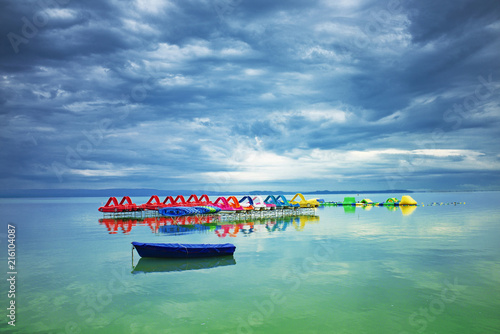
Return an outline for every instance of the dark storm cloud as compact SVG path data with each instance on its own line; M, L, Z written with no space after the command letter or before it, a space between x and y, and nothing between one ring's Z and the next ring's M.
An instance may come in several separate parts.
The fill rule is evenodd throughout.
M459 39L464 35L476 34L478 32L487 33L484 28L489 25L495 23L500 15L500 9L497 1L491 0L484 0L474 1L461 0L452 2L444 1L437 2L433 1L413 1L409 2L408 6L411 10L410 18L412 23L409 28L414 41L421 43L426 43L433 40L444 39Z
M364 1L360 2L219 0L214 2L196 1L94 1L78 2L66 0L14 1L0 0L0 60L0 99L2 182L5 188L54 187L145 187L159 184L165 187L193 187L214 180L229 189L253 180L256 187L263 182L300 188L303 181L295 177L307 168L314 171L303 186L323 185L331 175L358 177L360 187L391 187L385 183L369 182L375 172L381 179L388 170L400 177L409 187L440 188L439 176L422 182L426 175L448 175L441 179L457 178L456 186L474 184L470 177L474 171L491 176L489 184L480 180L476 187L498 185L498 150L491 138L498 138L500 73L498 59L500 6L494 1ZM276 177L254 177L256 173Z

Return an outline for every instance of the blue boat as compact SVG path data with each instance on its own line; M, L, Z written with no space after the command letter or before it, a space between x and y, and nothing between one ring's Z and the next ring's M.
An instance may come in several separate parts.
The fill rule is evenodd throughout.
M168 243L146 243L132 242L133 246L141 257L150 258L195 258L233 255L236 247L232 244L228 243L224 244L190 244Z

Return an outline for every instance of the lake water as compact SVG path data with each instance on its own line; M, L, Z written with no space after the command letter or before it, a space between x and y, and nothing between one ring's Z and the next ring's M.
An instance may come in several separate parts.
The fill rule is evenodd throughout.
M230 220L180 221L183 225L157 226L158 221L104 220L97 209L108 198L69 198L1 199L0 261L6 278L10 278L7 257L8 238L7 223L15 226L16 259L15 297L8 298L10 283L3 278L0 288L3 312L0 332L21 333L363 333L500 333L500 192L478 193L415 193L410 195L421 205L411 212L378 207L350 210L340 207L317 208L313 215L234 222ZM186 261L153 261L132 256L131 241L148 242L212 243L234 243L237 250L232 258ZM9 303L15 299L15 327L8 325ZM370 199L381 202L392 196L400 198L401 194L369 194ZM341 201L345 195L319 195L326 200ZM428 206L431 202L463 202L467 204ZM146 202L148 198L131 198L138 204Z

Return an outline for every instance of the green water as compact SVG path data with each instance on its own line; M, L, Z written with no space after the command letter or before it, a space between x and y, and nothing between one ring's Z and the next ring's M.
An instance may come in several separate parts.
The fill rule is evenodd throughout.
M410 213L378 207L367 210L359 208L352 212L341 207L318 208L313 217L216 222L196 226L174 226L157 231L145 222L105 223L97 209L106 198L33 199L1 199L0 207L3 213L0 235L1 251L0 263L7 279L7 223L16 225L16 327L8 325L9 285L4 278L0 286L3 314L0 332L19 333L393 333L500 333L500 193L433 193L411 194L419 203L466 201L463 205L420 206ZM231 242L237 246L234 258L192 262L181 261L145 262L135 253L132 263L131 241L151 242L220 243ZM372 195L368 198L378 202L402 194ZM343 195L321 195L326 200L342 201ZM132 198L137 203L144 203L148 198ZM220 225L228 225L225 234Z

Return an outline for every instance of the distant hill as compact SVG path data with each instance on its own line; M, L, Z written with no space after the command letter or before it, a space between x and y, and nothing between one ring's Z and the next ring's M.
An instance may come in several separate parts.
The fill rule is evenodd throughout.
M274 191L264 190L257 190L245 192L218 191L184 190L169 190L147 189L20 189L10 190L2 189L0 192L0 197L5 198L14 197L108 197L113 196L117 197L126 196L138 196L145 197L153 195L158 195L162 196L169 195L189 195L194 193L200 195L205 193L210 196L225 195L247 195L270 194L274 195L285 194L294 194L295 192ZM310 191L302 192L302 194L307 195L315 194L319 195L326 194L347 194L390 193L414 193L410 190L382 190L378 191L370 190L342 190L338 191L322 190Z
M332 191L326 190L310 192L303 192L303 194L364 194L375 193L373 194L380 193L413 193L414 191L409 190L397 189L395 190L352 190Z

